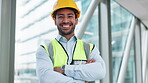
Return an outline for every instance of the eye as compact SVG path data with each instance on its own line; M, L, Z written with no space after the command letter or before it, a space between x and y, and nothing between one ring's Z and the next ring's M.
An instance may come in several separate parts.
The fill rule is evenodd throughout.
M69 18L73 18L73 16L71 15L69 16L67 17Z
M64 16L58 16L58 18L64 18Z

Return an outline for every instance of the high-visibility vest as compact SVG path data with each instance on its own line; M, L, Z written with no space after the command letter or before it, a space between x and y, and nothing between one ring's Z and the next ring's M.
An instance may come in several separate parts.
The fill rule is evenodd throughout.
M54 67L60 67L64 65L68 64L68 62L69 58L67 53L63 46L62 45L58 40L55 39L53 40L48 44L50 45L43 44L45 45L41 45L44 49L45 47L45 49L52 61L54 65ZM84 42L83 41L78 39L76 42L75 48L74 49L72 62L75 61L85 61L89 58L89 54L90 54L94 47L94 46L93 44L89 44Z

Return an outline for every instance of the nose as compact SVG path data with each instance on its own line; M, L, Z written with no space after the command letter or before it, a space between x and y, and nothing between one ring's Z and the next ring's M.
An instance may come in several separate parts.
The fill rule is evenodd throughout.
M63 20L63 22L68 23L66 22L70 22L69 21L67 17L66 16Z

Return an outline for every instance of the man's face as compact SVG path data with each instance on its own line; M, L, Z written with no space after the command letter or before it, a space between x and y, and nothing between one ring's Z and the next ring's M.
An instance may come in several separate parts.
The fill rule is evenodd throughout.
M69 9L61 9L63 10L59 10L56 15L55 24L55 26L56 24L59 31L59 34L63 35L67 35L74 34L75 24L76 26L78 22L78 18L75 18L75 15L73 11Z

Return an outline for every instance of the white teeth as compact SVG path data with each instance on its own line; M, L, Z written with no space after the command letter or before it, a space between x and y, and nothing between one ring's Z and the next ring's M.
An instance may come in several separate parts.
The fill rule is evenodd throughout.
M63 25L63 27L69 27L69 25Z

